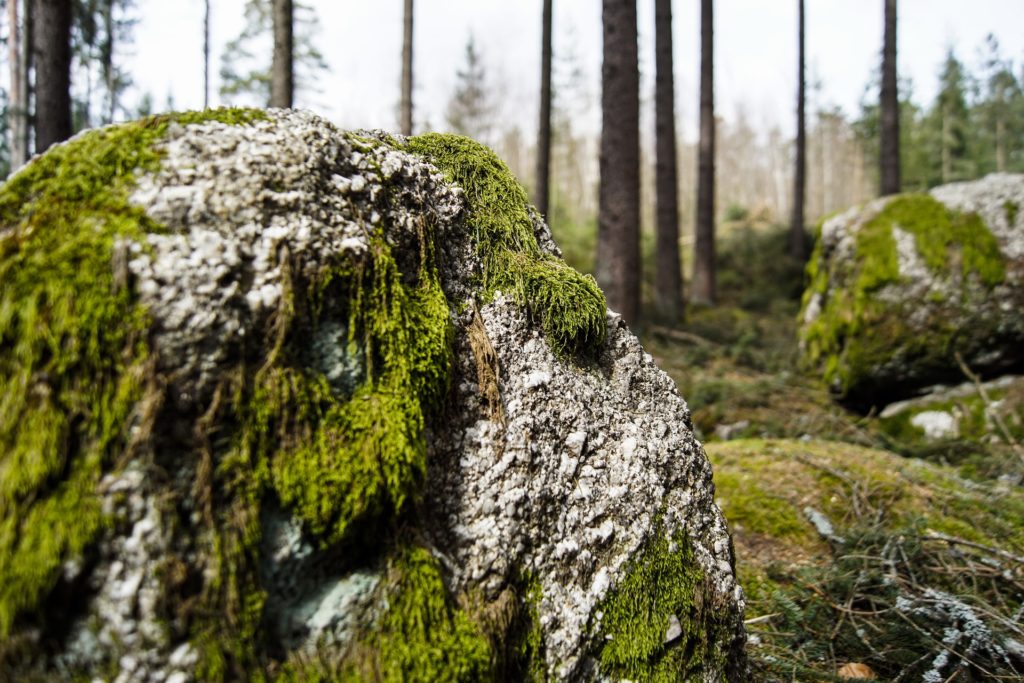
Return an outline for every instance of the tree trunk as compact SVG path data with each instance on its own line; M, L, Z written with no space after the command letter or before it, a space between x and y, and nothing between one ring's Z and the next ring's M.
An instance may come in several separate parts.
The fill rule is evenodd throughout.
M621 314L628 324L636 322L639 311L639 87L636 0L602 0L603 47L602 82L602 125L600 161L598 240L595 268L598 281L604 290L610 308Z
M1004 172L1006 167L1005 142L1005 120L1001 112L997 118L996 124L995 145L996 168L997 172Z
M549 212L550 159L551 153L551 82L552 60L552 0L543 0L542 35L542 58L537 159L535 203L539 213L547 219Z
M413 105L412 101L413 83L413 0L405 0L404 7L401 95L400 116L401 134L408 136L412 135L413 121Z
M25 45L23 39L24 34L19 15L21 0L8 0L9 39L10 91L10 101L9 105L11 140L11 171L17 170L28 160L28 131L27 78L26 61L24 55Z
M941 110L942 114L941 153L941 176L943 185L952 181L952 157L951 153L952 137L950 120L951 116L949 111L950 105L943 102Z
M696 304L712 305L716 302L714 185L715 179L715 137L713 67L713 0L701 0L701 61L700 84L700 127L698 173L698 189L693 282L691 286L691 300Z
M805 98L805 23L804 0L798 0L798 73L797 106L796 153L794 175L794 190L790 229L789 250L791 257L802 263L806 258L805 220L804 213L806 185L806 139Z
M671 0L656 0L655 11L656 75L656 213L657 217L655 306L658 317L669 324L677 322L683 314L679 248L678 211L678 190L674 96L673 46Z
M293 61L294 57L293 42L293 0L273 0L273 27L274 41L271 80L271 94L270 107L292 108L294 100L294 76Z
M882 60L882 79L880 97L881 132L880 141L880 192L882 196L898 193L901 187L900 172L900 142L897 67L897 23L896 0L885 0L884 38Z
M114 64L115 28L113 13L114 0L107 0L102 7L105 34L101 49L101 66L107 98L105 112L101 115L105 120L105 124L113 121L117 105L116 78L116 72Z
M35 131L37 151L45 151L50 145L67 139L72 133L71 99L70 94L72 5L71 0L34 0L34 37L33 41L36 88L36 106Z
M211 53L210 46L211 16L211 0L205 0L204 23L203 27L204 35L203 49L204 67L204 71L203 75L204 81L204 86L203 109L209 108L210 86L210 57Z

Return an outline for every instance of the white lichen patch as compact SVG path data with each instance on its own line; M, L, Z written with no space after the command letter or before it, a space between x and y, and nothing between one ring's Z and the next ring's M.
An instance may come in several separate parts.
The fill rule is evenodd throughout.
M171 547L171 535L164 523L155 497L147 483L150 474L138 462L132 462L121 473L108 475L100 484L104 513L117 524L100 542L97 551L100 560L88 577L88 588L93 591L87 612L74 618L64 650L55 660L56 668L70 678L85 670L103 670L116 662L114 683L163 683L168 680L191 680L191 671L198 657L188 644L181 644L172 652L160 605L164 593L162 572ZM81 567L70 565L65 568L65 580L72 580Z
M688 408L670 379L658 369L617 315L609 316L609 339L598 369L586 369L554 354L520 307L500 296L479 311L499 359L505 424L476 419L481 400L472 378L460 383L456 427L438 436L431 448L430 499L451 530L445 547L459 571L455 583L461 590L477 586L493 597L513 578L515 571L526 571L539 582L543 596L537 608L543 630L549 676L571 680L593 665L587 658L591 635L600 624L598 606L621 579L627 566L661 521L664 534L685 530L698 563L722 604L743 604L733 573L728 538L722 516L712 500L710 466L689 428ZM459 353L460 377L473 378L471 355Z
M934 188L929 192L933 197L947 206L963 212L977 213L995 236L1005 257L1012 261L1024 261L1024 177L1018 174L994 173L974 181L953 183ZM1010 213L1015 220L1010 222Z
M447 226L462 209L461 199L434 168L416 157L377 143L372 137L345 136L316 115L302 111L270 110L267 119L241 126L212 122L171 127L158 148L164 155L159 172L140 177L131 199L169 232L147 236L147 245L133 245L130 266L141 299L155 321L156 346L164 369L173 370L178 403L191 406L208 395L219 373L239 350L246 336L266 334L266 320L280 306L288 288L301 279L308 282L327 269L365 254L372 239L381 238L396 246L417 241L424 224Z

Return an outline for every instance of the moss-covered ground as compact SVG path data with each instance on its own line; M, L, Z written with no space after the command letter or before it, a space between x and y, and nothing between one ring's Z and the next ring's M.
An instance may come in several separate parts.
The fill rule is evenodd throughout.
M1020 680L1024 659L1004 652L1024 636L1018 617L1024 603L1024 496L1018 485L1024 472L1019 452L1024 396L1017 383L988 393L988 404L968 384L964 394L927 408L959 411L961 429L957 437L931 440L909 422L914 411L887 419L853 413L834 403L826 383L801 371L797 334L799 275L785 269L784 233L738 231L721 242L722 305L715 309L690 310L686 322L672 328L649 327L643 343L681 388L713 466L717 498L733 533L739 578L747 595L748 651L756 681L837 681L845 663L866 664L880 680L921 680L938 662L943 680ZM983 633L974 641L950 639L954 628ZM996 411L1010 434L1005 439L988 414ZM832 530L817 527L812 519L828 521ZM752 251L761 255L758 262L741 256Z

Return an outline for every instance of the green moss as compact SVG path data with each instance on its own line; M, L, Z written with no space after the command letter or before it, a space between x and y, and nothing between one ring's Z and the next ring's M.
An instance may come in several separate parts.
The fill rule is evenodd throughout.
M334 397L323 376L312 377L296 368L272 368L260 378L253 404L254 426L264 454L272 451L274 432L290 435L270 457L274 492L306 523L308 529L327 544L343 540L351 523L367 517L397 516L411 498L418 496L426 473L425 411L440 404L446 393L452 358L452 330L448 306L432 263L424 265L418 285L406 285L386 243L375 243L371 263L359 267L346 281L352 343L358 342L368 360L368 381L346 400Z
M399 556L392 568L396 575L387 603L389 607L379 622L376 638L381 659L379 668L385 681L424 680L475 681L487 679L490 665L490 647L488 641L474 626L467 616L455 607L444 584L438 561L424 548L414 548Z
M1011 200L1006 200L1003 205L1004 212L1009 226L1015 226L1017 216L1019 211L1019 207L1017 203Z
M859 384L879 365L892 359L895 351L924 365L946 365L952 343L963 344L957 330L948 321L949 315L935 315L929 335L908 328L906 321L910 311L884 301L876 295L879 290L901 279L893 229L897 227L914 236L916 249L929 269L938 274L948 273L958 262L964 279L975 278L986 287L992 288L1005 280L1005 266L995 238L977 215L949 209L928 195L902 195L891 199L878 214L866 222L856 233L857 258L855 263L826 263L820 238L807 268L809 284L803 299L804 310L816 299L822 307L818 317L801 328L801 337L809 364L823 370L824 378L843 397L857 391ZM933 303L959 305L933 297ZM830 291L830 283L847 283ZM908 302L906 306L917 306L917 302Z
M428 550L421 547L408 547L398 551L390 561L387 582L379 599L386 607L357 643L348 649L348 657L341 660L330 655L312 660L297 658L287 664L277 680L282 682L377 681L400 683L404 681L444 681L472 683L495 679L492 667L492 645L484 633L453 600L444 582L441 566Z
M453 135L427 134L408 139L407 150L425 157L445 173L448 178L463 189L468 207L468 220L476 235L477 249L484 266L482 287L487 297L500 290L524 307L539 321L551 346L559 353L582 353L595 350L603 343L606 333L604 297L592 277L580 274L558 258L542 253L537 243L527 208L528 202L525 192L505 165L492 151L468 138Z
M761 534L805 546L813 546L816 540L812 528L803 518L798 507L789 499L761 490L757 483L765 473L753 463L750 468L740 471L720 468L715 474L716 498L730 524L740 526L746 532Z
M0 639L8 634L17 616L33 608L56 583L62 561L80 554L105 524L95 488L114 455L125 448L134 407L144 390L148 352L145 341L148 318L130 290L115 275L112 263L118 239L144 243L144 234L163 229L128 201L136 173L156 170L161 154L153 148L172 122L191 123L212 120L245 124L263 115L249 110L211 110L206 112L159 116L90 132L56 147L24 167L0 189L0 375L0 577Z
M323 547L353 544L395 521L421 496L427 470L425 431L428 419L445 403L453 358L451 312L441 287L435 256L433 225L422 226L418 261L401 268L384 240L373 240L367 255L337 263L308 282L285 277L286 287L266 356L251 376L241 367L228 412L215 422L239 425L232 450L218 464L212 488L226 498L225 512L216 518L213 551L218 579L209 585L194 634L204 655L202 674L207 681L256 676L264 667L253 644L260 629L262 596L258 578L259 512L262 500L270 493L302 521L305 528ZM324 315L341 316L347 321L349 356L363 358L365 380L348 395L333 390L324 375L308 368L308 335Z
M703 574L695 563L687 537L681 531L669 539L657 530L654 537L630 564L624 578L603 601L599 609L603 615L598 636L602 674L616 678L650 681L694 680L711 671L721 668L727 643L722 642L724 630L718 620L724 620L724 615L714 615L706 598ZM672 616L678 619L682 632L678 640L665 644L665 638Z
M870 513L882 531L893 531L921 520L926 527L938 530L961 530L964 538L1019 553L1024 547L1024 493L989 483L966 483L953 468L901 457L889 452L839 442L782 440L739 440L706 444L706 449L715 469L715 479L755 472L760 496L777 497L815 508L828 516L841 536L847 523L854 515ZM808 556L800 536L782 536L777 538L792 558ZM850 500L857 496L856 507Z

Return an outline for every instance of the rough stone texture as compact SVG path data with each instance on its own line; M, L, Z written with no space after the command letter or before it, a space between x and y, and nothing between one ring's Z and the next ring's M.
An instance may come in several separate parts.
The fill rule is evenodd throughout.
M856 407L882 406L940 382L956 381L965 378L954 357L957 351L974 370L991 376L1024 362L1024 211L1024 175L994 174L980 180L937 187L929 195L953 212L953 221L978 216L982 224L966 233L966 241L943 242L949 235L905 211L889 226L869 240L863 237L876 227L877 220L899 202L920 201L915 194L882 198L833 216L822 223L819 241L808 272L812 275L801 315L803 345L811 363L821 369L838 398ZM994 241L998 251L996 259L977 259L979 237ZM937 268L922 252L920 240L932 240L930 245L946 262Z
M720 625L719 660L702 663L704 681L743 671L743 597L735 578L731 541L713 497L710 465L692 433L687 404L616 314L608 313L608 339L589 360L553 354L536 321L502 292L486 298L479 288L480 258L467 219L464 193L424 159L395 148L402 142L380 133L343 134L308 112L271 111L266 119L236 126L213 122L171 127L159 148L164 155L159 172L139 176L131 201L167 230L148 235L144 244L123 239L114 246L113 268L125 262L132 286L152 318L151 351L162 399L154 401L157 423L137 460L113 463L98 492L111 523L84 558L68 558L61 581L81 589L67 628L33 666L48 676L115 676L115 681L190 681L199 676L197 645L187 624L176 621L174 600L194 599L216 578L217 564L204 554L206 504L198 493L207 463L189 447L222 458L223 442L196 446L196 420L216 412L226 377L246 358L261 358L295 280L313 281L328 268L366 258L374 239L384 239L401 262L418 260L424 220L436 226L440 274L454 329L454 369L448 406L427 428L428 469L417 511L401 524L440 561L452 598L474 595L490 605L528 576L539 586L541 599L532 606L546 659L538 666L556 680L600 677L601 606L655 533L687 539L706 593L696 609L711 611ZM327 546L277 501L265 501L258 518L259 581L266 594L259 651L268 662L332 652L346 657L346 648L386 610L387 553L397 539L385 537L353 558L350 546ZM366 360L359 345L348 343L347 317L332 316L328 305L293 354L340 395L348 396L364 381ZM478 383L480 362L468 341L480 326L493 347L500 406L491 405ZM547 253L558 254L547 227L533 215L538 244ZM680 614L669 617L667 643L681 640Z
M689 411L669 378L659 370L617 314L609 317L609 338L597 368L582 368L557 359L521 309L500 296L479 311L498 358L505 412L504 422L488 419L480 406L469 349L459 351L461 381L451 427L431 445L431 485L433 504L443 522L445 551L452 561L456 586L481 586L488 594L497 595L516 566L528 568L544 587L539 612L552 673L563 680L593 669L582 634L594 628L595 608L621 576L625 563L639 550L659 516L670 533L683 528L692 540L701 569L715 579L714 594L723 607L742 599L730 568L731 551L723 520L711 500L710 469L690 429ZM470 313L460 323L470 324Z

